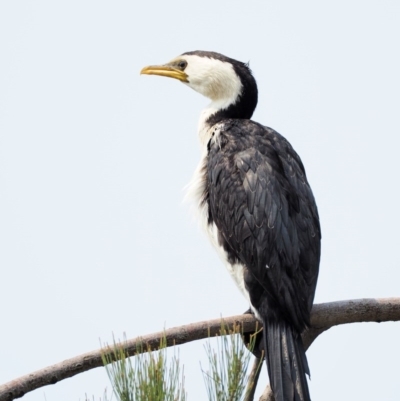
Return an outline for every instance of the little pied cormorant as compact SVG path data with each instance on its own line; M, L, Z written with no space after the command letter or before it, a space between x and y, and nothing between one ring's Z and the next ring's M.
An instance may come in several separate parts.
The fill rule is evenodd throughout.
M309 326L319 267L321 235L317 207L300 158L286 139L272 129L250 120L257 104L258 94L257 85L248 65L214 52L194 51L183 54L164 65L149 66L142 69L141 74L159 75L177 79L201 94L211 99L211 103L201 114L198 131L202 147L202 157L192 181L190 191L198 203L201 217L211 240L240 289L249 301L253 312L262 323L267 366L271 385L276 401L309 401L310 397L306 377L310 373L300 333Z

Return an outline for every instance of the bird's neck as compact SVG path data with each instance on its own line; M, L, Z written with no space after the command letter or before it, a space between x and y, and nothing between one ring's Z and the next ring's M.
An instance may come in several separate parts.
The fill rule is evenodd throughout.
M224 100L213 101L202 111L200 117L198 127L198 133L200 141L202 146L206 146L210 139L212 134L212 127L216 124L222 120L226 118L232 118L226 113L230 105L227 101L223 99Z
M257 87L253 89L243 88L242 93L234 98L224 98L217 100L213 100L202 112L199 119L198 132L199 138L202 146L206 146L211 138L213 130L213 126L227 119L250 119L254 111L257 104Z

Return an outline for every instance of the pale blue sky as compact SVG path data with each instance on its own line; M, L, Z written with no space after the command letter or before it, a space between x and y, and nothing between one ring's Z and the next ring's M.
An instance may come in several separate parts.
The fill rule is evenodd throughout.
M195 321L241 313L248 307L190 212L189 206L182 203L184 190L200 157L196 133L198 115L208 101L175 80L138 75L143 66L167 61L189 50L211 50L250 63L259 85L259 103L254 119L277 130L288 138L302 158L319 207L323 237L323 251L316 303L354 298L400 296L399 213L400 2L394 1L231 1L101 1L1 1L0 6L0 265L2 270L0 357L0 383L90 350L115 335L132 337ZM310 387L313 400L397 400L399 391L400 323L344 325L322 335L308 352L312 376ZM83 400L85 393L99 397L109 381L101 368L26 395L27 401ZM205 358L201 343L181 347L180 355L185 367L189 401L205 400L206 394L198 361Z

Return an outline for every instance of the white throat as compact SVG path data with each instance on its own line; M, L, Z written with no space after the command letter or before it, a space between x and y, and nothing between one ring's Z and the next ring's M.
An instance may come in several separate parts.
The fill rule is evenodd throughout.
M201 112L198 124L198 136L202 147L206 146L210 139L212 134L212 127L207 121L210 117L216 113L221 110L227 109L230 105L234 103L234 100L227 98L229 99L224 99L213 101Z

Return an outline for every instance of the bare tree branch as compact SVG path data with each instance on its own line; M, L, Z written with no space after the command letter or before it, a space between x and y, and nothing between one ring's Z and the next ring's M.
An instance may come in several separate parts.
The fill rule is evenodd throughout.
M261 365L262 361L261 358L256 357L253 362L253 364L248 380L248 386L245 401L253 401L258 382L258 381L262 366Z
M365 299L334 302L314 305L311 318L312 328L304 333L304 338L306 350L318 335L333 326L341 324L360 322L375 322L400 321L400 298L387 298L385 299ZM55 383L78 374L103 365L101 356L104 350L99 349L64 361L24 376L0 386L0 401L11 401L22 396L27 393L43 386ZM168 346L182 344L220 334L221 319L215 319L169 329L164 331L129 340L119 344L129 356L138 352L137 344L147 344L154 349L158 347L161 338L165 337ZM257 322L252 315L239 315L223 319L225 326L232 329L234 325L241 325L244 333L255 331Z

